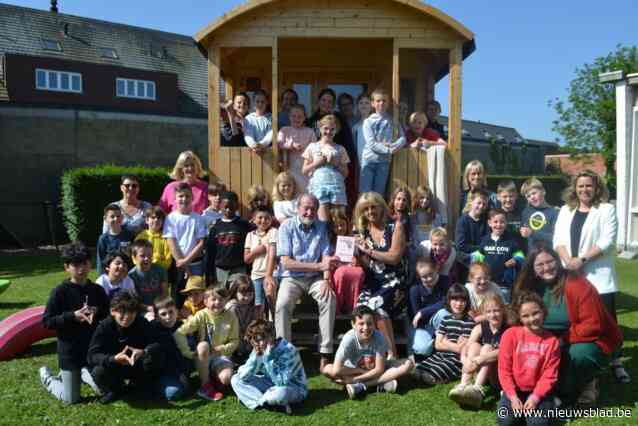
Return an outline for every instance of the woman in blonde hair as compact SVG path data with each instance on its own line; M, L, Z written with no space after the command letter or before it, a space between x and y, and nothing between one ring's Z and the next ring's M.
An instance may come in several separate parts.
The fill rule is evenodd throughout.
M160 198L159 205L167 214L173 211L176 207L174 190L180 183L184 182L188 184L191 188L193 196L192 201L192 211L200 215L208 205L208 183L201 179L204 175L202 164L197 155L192 151L188 150L180 153L173 169L169 175L174 181L166 185Z
M377 327L387 340L389 348L388 355L391 359L397 355L392 323L392 318L402 312L406 299L405 255L406 251L405 231L401 222L391 220L389 213L389 209L384 199L378 193L368 192L361 195L354 209L354 220L358 235L356 242L359 253L359 262L367 271L365 283L358 300L358 305L366 305L375 311L377 319Z
M487 172L482 162L478 160L471 160L466 166L464 170L460 209L463 212L468 201L468 194L473 191L481 189L488 192L488 209L500 206L495 193L489 190L487 184Z
M614 205L608 202L609 193L606 185L602 178L592 171L586 170L575 176L562 196L566 204L561 208L556 221L553 242L554 248L559 255L565 268L582 274L593 284L610 314L616 319L616 294L618 289L614 258L616 245L618 221ZM629 383L630 377L616 356L611 363L617 380L622 383Z

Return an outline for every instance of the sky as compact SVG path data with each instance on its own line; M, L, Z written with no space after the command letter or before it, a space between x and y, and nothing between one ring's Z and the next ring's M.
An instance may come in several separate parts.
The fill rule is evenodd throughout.
M532 2L497 0L431 0L426 3L439 9L462 23L475 34L476 50L463 64L463 117L467 119L514 127L527 139L554 140L560 137L552 131L552 122L558 117L548 103L552 99L566 97L570 81L574 78L576 68L614 50L618 44L627 45L638 45L638 30L636 26L636 0L613 0L609 4L585 0L537 0ZM230 9L244 2L244 0L181 0L176 2L167 0L59 0L58 5L60 12L80 16L133 25L188 35L192 35ZM50 2L46 0L0 0L0 2L41 9L48 9ZM436 96L443 106L443 114L447 113L447 95L449 82L446 77L436 85Z

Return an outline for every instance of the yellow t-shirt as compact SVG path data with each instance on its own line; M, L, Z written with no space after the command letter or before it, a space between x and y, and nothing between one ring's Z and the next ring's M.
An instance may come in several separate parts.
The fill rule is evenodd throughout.
M232 312L225 310L219 314L215 315L207 308L199 311L194 315L185 320L183 324L177 330L174 334L175 341L183 356L190 359L194 358L194 352L190 350L186 336L195 334L199 342L206 341L213 347L222 345L221 354L225 356L230 356L239 344L239 325L237 317Z
M153 253L152 262L162 267L166 270L170 268L172 261L172 255L167 240L162 237L162 232L155 233L149 230L144 230L138 234L135 240L149 240L153 246Z

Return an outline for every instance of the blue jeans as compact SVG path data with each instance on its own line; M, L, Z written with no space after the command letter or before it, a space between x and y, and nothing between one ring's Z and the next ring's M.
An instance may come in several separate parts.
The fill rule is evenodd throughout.
M294 386L276 386L268 377L250 376L242 380L237 373L231 378L231 385L239 400L249 409L253 410L266 404L272 406L283 406L300 402L305 399L307 393L305 389Z
M432 353L434 349L434 337L428 330L421 328L414 329L410 318L406 318L406 329L409 340L408 343L408 352L409 354L413 353L419 355L428 355ZM445 317L450 314L445 308L442 308L433 315L428 323L429 328L436 331Z
M390 162L381 162L377 163L366 163L362 164L360 175L360 191L361 193L373 191L385 196L386 186L389 174L390 166Z
M502 297L505 304L510 304L511 302L511 289L507 287L499 287L500 292Z
M264 305L264 301L265 297L263 288L264 278L259 278L261 279L256 279L252 280L255 294L254 301L255 306L260 306Z
M184 394L185 390L184 386L176 375L172 374L173 375L162 375L159 379L157 383L157 389L160 395L165 398L169 401L174 401L180 399Z

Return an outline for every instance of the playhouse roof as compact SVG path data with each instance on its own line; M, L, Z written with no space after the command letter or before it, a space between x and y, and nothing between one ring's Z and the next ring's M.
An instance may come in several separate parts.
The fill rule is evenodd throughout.
M464 57L470 54L474 49L473 45L474 35L471 31L458 21L436 8L421 2L420 0L386 0L390 3L394 3L410 7L423 14L435 19L448 27L456 33L467 42L464 46ZM241 16L261 7L281 1L282 0L248 0L248 1L232 9L215 20L197 33L194 37L195 41L203 47L207 47L210 39L216 31L226 24Z

